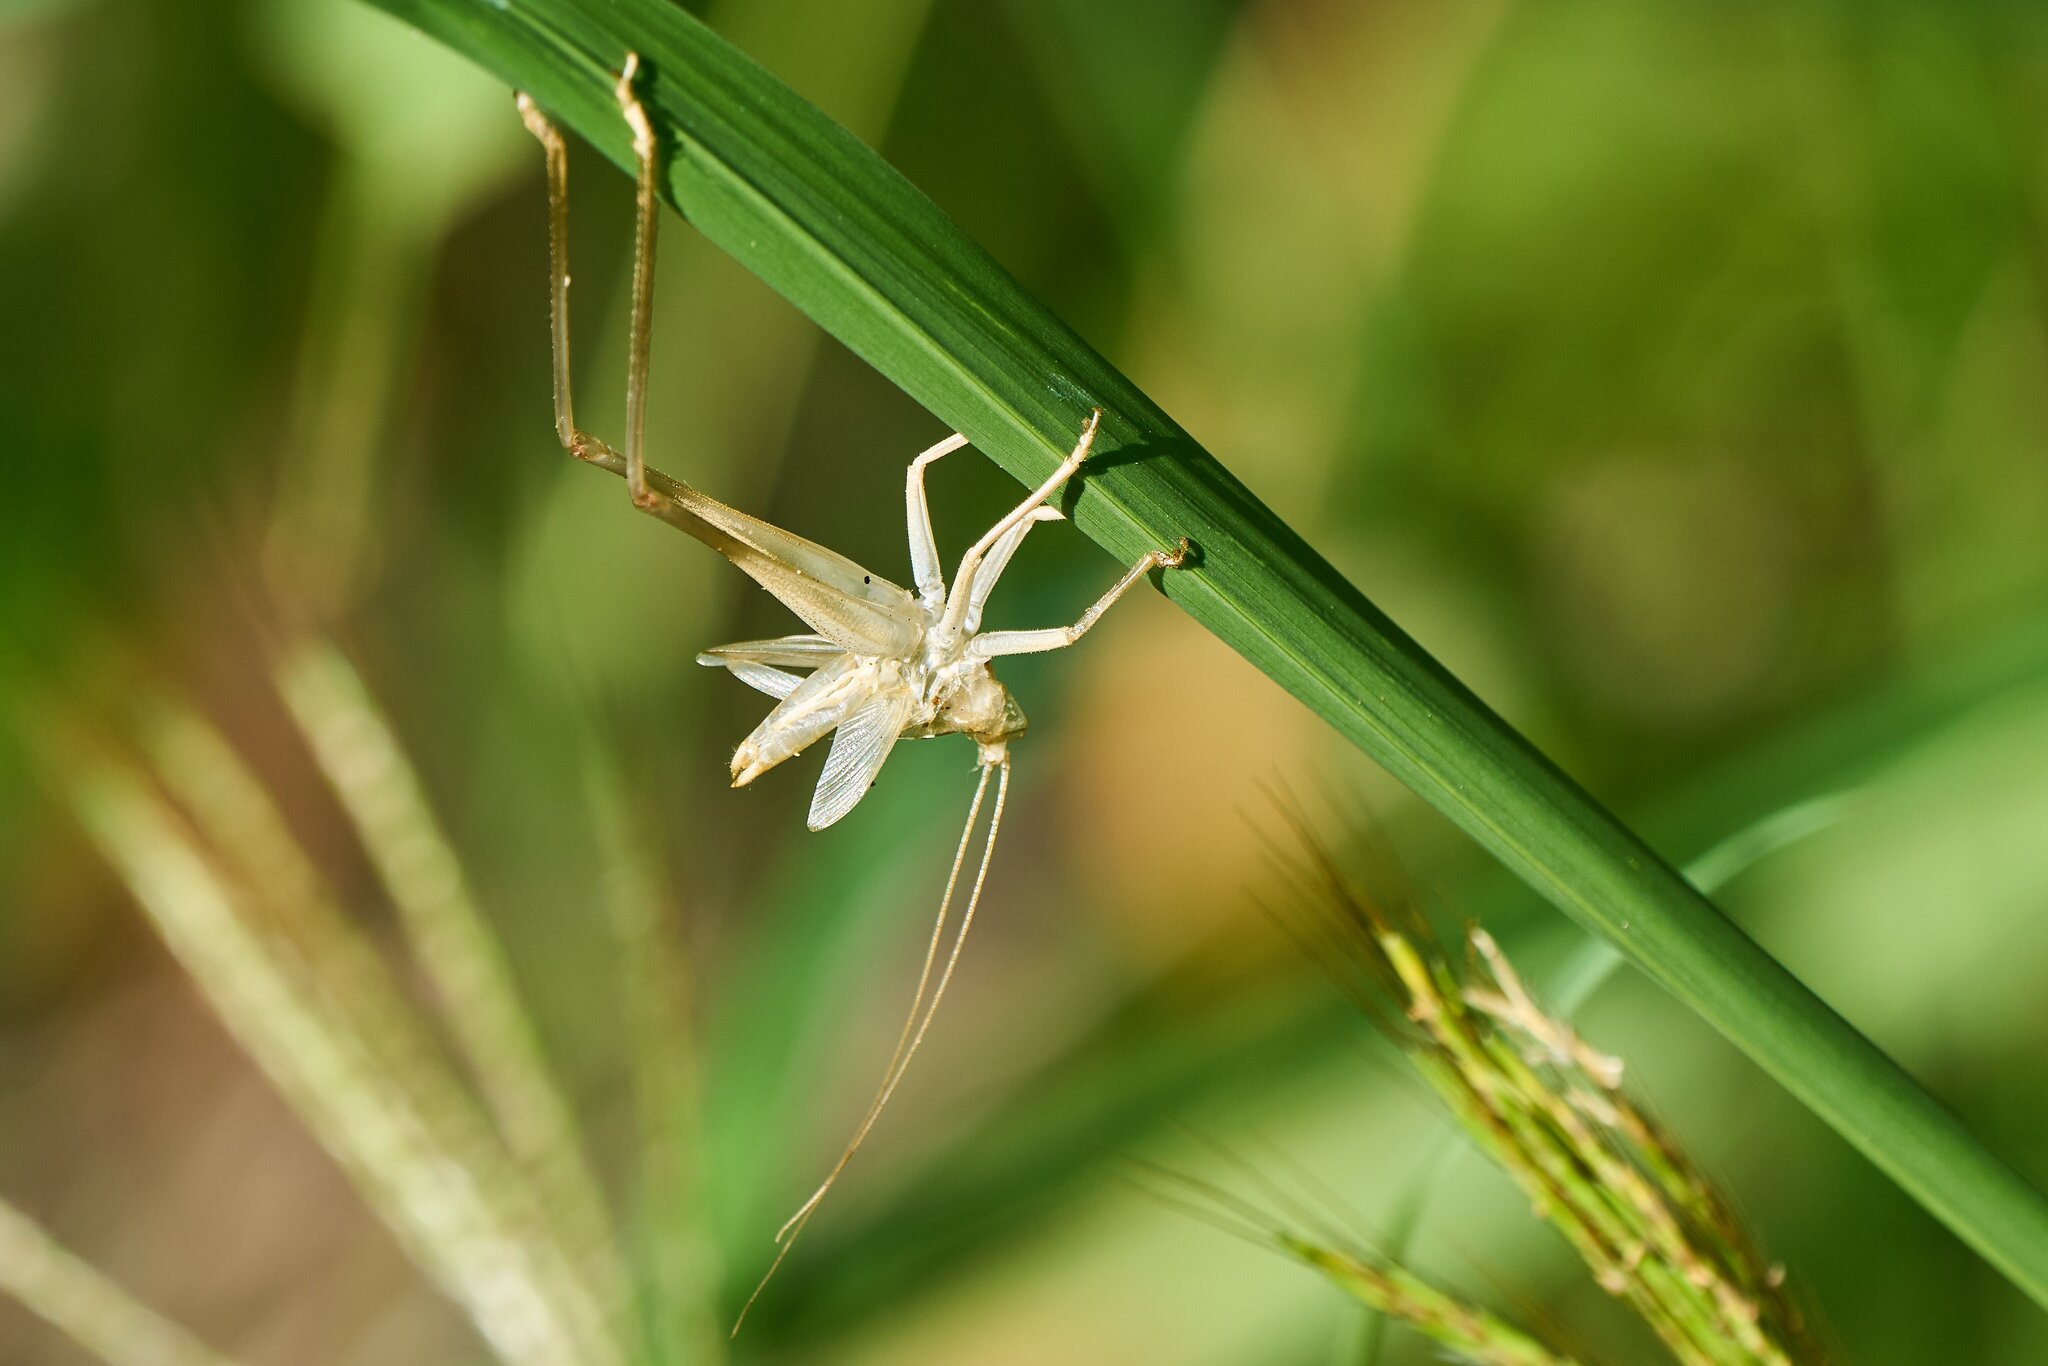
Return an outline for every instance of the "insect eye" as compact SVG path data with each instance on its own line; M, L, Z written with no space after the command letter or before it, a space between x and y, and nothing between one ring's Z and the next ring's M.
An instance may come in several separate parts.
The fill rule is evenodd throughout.
M871 575L863 574L863 584L872 584L872 579Z

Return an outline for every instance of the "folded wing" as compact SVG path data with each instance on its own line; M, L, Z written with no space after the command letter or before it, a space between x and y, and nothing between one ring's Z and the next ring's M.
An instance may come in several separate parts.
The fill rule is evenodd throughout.
M814 633L768 640L739 642L707 650L696 656L699 665L727 668L738 680L776 699L786 698L802 683L801 676L784 671L789 668L816 670L847 652L838 644Z

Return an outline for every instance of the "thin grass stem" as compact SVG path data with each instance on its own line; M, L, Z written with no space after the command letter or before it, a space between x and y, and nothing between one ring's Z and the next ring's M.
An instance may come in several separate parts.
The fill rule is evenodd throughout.
M500 942L474 901L465 874L396 735L351 663L329 642L306 637L282 653L276 672L281 693L376 867L415 957L440 1000L456 1045L475 1075L500 1132L534 1183L575 1264L608 1310L623 1304L623 1274L616 1265L609 1213L582 1148L573 1112L549 1070L535 1026L521 1003Z
M0 1289L111 1366L237 1366L233 1359L211 1350L183 1327L138 1300L96 1268L59 1244L46 1230L13 1205L0 1200Z
M591 1330L572 1275L547 1243L533 1243L504 1222L474 1173L444 1150L375 1057L300 970L295 951L264 931L172 813L130 766L71 731L61 739L45 734L46 765L91 835L230 1032L285 1096L413 1257L466 1310L486 1343L507 1366L618 1366L618 1359Z

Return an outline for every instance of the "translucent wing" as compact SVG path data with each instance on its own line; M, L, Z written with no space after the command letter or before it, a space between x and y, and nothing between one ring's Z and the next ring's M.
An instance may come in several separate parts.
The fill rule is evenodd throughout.
M742 682L779 700L788 697L802 682L801 677L784 671L788 668L818 669L846 652L841 646L818 635L796 635L772 640L739 642L704 651L696 657L700 665L726 668Z
M748 686L778 700L786 698L803 682L802 677L767 665L741 660L724 661L734 677ZM707 661L715 664L722 661Z
M647 483L664 501L652 510L665 521L720 552L781 601L815 631L849 651L862 654L892 656L906 654L917 641L923 618L913 595L834 551L740 512L679 481L648 468ZM624 458L608 450L592 460L615 473L624 474Z
M814 831L828 827L849 812L869 790L915 707L916 694L908 685L898 682L873 695L839 725L807 818L807 826Z
M815 634L801 634L766 640L737 642L708 649L697 656L698 663L709 666L728 666L734 659L780 667L817 668L845 650L837 643Z

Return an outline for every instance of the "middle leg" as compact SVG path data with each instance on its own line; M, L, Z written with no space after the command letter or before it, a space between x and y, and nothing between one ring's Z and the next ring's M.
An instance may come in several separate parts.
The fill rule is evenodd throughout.
M1091 412L1072 451L1046 480L1015 508L986 532L964 555L956 574L942 624L946 628L958 630L966 617L978 569L986 556L1015 526L1026 521L1079 470L1089 456L1103 412L1098 408Z

